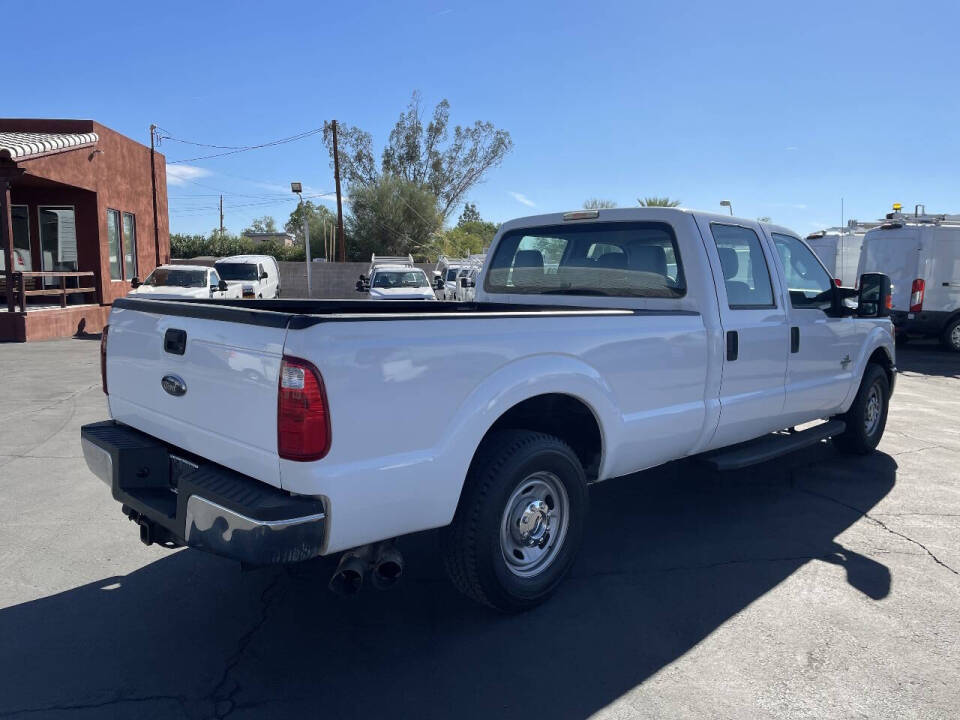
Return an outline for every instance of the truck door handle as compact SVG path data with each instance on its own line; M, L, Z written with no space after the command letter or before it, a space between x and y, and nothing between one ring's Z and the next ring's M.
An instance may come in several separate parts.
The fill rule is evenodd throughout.
M792 326L791 329L791 353L795 353L799 352L800 346L800 330L798 326Z
M727 361L734 361L738 359L738 331L728 331L726 334L726 357Z

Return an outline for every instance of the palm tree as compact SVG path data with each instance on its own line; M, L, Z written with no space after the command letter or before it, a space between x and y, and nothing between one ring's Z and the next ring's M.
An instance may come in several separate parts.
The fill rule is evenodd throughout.
M615 201L597 198L591 198L583 202L583 209L601 209L616 208L617 206Z
M649 196L651 197L638 198L638 202L641 207L678 207L681 203L681 201L671 199L667 197Z

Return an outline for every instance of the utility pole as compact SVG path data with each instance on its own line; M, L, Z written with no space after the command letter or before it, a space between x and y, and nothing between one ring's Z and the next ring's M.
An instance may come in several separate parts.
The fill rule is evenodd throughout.
M153 219L155 248L156 266L162 265L159 241L158 214L155 159L155 136L157 128L156 124L150 124L150 157L151 177L152 197Z
M219 203L219 227L220 237L222 238L224 234L224 227L223 204L223 197L221 193Z
M337 231L340 243L340 261L345 263L345 242L343 224L341 191L338 148L337 127L337 120L332 120L332 130L334 161L336 195L337 205Z

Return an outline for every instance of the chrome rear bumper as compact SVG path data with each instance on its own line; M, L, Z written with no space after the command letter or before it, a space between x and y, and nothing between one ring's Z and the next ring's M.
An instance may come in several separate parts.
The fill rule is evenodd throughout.
M110 487L113 497L122 504L124 513L140 526L141 539L148 544L155 542L170 546L188 546L254 565L276 564L305 560L322 554L325 535L325 511L322 501L315 498L295 496L224 467L198 459L185 461L178 450L148 435L112 421L84 426L80 432L84 457L90 470Z

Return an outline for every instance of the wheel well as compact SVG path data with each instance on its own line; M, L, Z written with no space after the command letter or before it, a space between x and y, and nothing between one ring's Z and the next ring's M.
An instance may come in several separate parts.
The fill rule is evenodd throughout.
M885 349L881 347L874 350L868 360L868 364L873 363L883 367L887 375L888 380L892 386L893 380L893 364L889 355Z
M508 429L522 429L541 432L555 436L570 445L580 460L589 481L595 480L599 471L602 451L602 442L599 424L592 410L582 401L572 396L561 394L544 394L522 401L505 412L488 430L485 438L496 431Z

